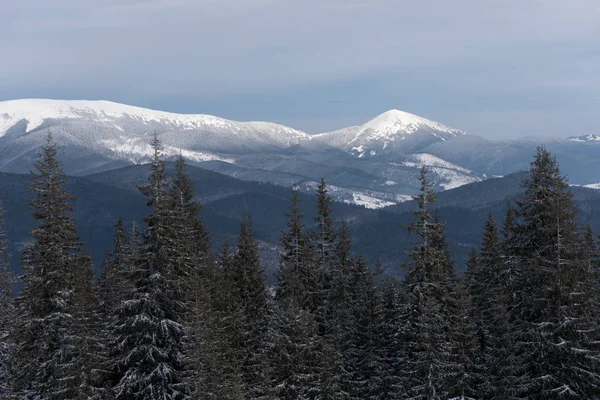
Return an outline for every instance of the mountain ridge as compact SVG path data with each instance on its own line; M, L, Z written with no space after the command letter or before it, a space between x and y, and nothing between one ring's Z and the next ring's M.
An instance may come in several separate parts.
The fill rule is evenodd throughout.
M82 176L147 162L152 152L149 144L152 134L157 134L163 145L163 153L168 160L181 154L193 164L248 181L271 183L284 187L297 186L313 189L314 183L324 177L329 184L336 187L337 200L364 204L375 207L401 202L418 191L418 171L421 166L429 167L436 190L443 190L527 168L536 145L545 142L556 155L574 184L582 185L600 182L600 149L591 142L562 139L551 140L531 139L509 142L491 141L425 118L396 109L389 110L359 125L321 134L311 135L287 126L260 121L239 122L203 114L176 114L101 100L64 100L25 99L0 102L0 172L27 173L49 132L53 134L66 172L71 175Z

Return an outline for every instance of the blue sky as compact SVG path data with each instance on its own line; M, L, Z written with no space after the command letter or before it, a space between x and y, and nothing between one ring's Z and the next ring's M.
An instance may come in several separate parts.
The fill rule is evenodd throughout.
M176 112L205 113L240 120L271 120L313 133L322 132L364 122L391 107L407 111L489 138L513 138L533 135L566 136L600 132L600 0L421 0L417 1L387 0L22 0L2 3L0 21L0 100L32 97L74 99L103 99Z

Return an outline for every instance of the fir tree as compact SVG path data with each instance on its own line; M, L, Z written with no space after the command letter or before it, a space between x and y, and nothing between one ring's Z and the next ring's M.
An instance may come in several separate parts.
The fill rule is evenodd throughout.
M482 379L485 369L481 357L480 337L476 335L478 329L476 321L477 312L473 306L470 294L464 282L459 282L454 288L452 295L452 308L449 343L450 347L447 377L448 393L448 398L464 400L484 398L481 394Z
M124 221L120 218L117 222L113 242L114 249L111 253L106 255L103 264L103 269L98 284L98 292L103 319L107 319L114 315L115 310L131 291L126 270L131 267L133 261L128 253L128 249L130 245L129 238L125 230Z
M581 251L581 227L577 219L577 213L568 184L561 174L555 158L543 147L538 147L528 178L523 183L525 194L522 200L518 202L519 223L516 237L517 253L521 273L514 287L519 303L512 311L517 331L515 348L525 372L524 381L520 387L520 395L533 399L554 398L594 398L600 396L600 383L598 357L598 305L596 279Z
M185 389L182 380L184 366L183 339L185 334L182 322L184 308L183 303L184 292L177 277L178 238L173 235L174 227L173 212L168 194L168 185L160 140L155 136L151 144L154 151L148 184L139 189L148 197L148 206L152 207L152 211L145 219L147 227L143 235L140 258L135 264L135 288L127 300L121 303L118 311L119 321L114 327L118 345L115 366L117 381L114 391L117 399L186 399Z
M235 378L236 371L241 381L246 398L256 398L263 394L264 386L264 377L262 373L262 366L265 350L265 339L267 334L269 311L269 302L265 274L260 264L258 247L253 234L251 219L244 219L241 223L237 246L237 251L233 258L225 267L223 271L227 294L225 329L224 334L229 349L227 363L233 367L231 377Z
M82 304L81 292L92 293L91 282L83 278L89 274L89 265L80 262L86 258L83 246L79 241L71 211L73 197L64 190L65 181L58 159L56 146L49 135L47 143L37 160L30 187L35 196L31 203L37 226L31 233L34 242L25 250L23 261L24 275L24 287L18 300L20 317L16 333L19 370L17 388L23 398L70 399L80 398L91 384L88 379L91 375L88 348L82 349L80 344L90 338L85 336L90 334L83 325L89 316L86 304Z
M427 169L423 167L420 175L421 189L419 195L414 197L418 205L418 210L413 212L414 219L408 228L409 233L418 235L419 241L409 254L408 273L405 284L407 293L407 303L404 317L403 338L405 345L406 367L403 373L405 395L410 398L441 399L448 397L448 389L449 335L446 327L450 324L451 308L452 261L444 240L443 225L437 218L431 215L430 206L435 200L431 182L427 178Z
M298 190L293 190L291 211L286 215L288 230L283 232L281 242L284 252L282 256L279 273L277 277L276 294L276 299L281 302L286 302L291 299L294 304L312 313L316 311L320 302L322 273L314 257L314 248L302 220L304 215L301 210Z
M172 228L170 235L176 248L175 269L175 278L179 281L178 285L183 292L182 298L185 308L184 312L185 316L184 321L187 328L185 337L186 369L184 377L185 386L190 393L197 395L206 389L205 371L207 358L205 354L211 351L207 339L210 334L211 327L205 326L211 322L211 302L213 301L215 272L210 263L210 242L202 220L198 214L201 208L200 203L194 201L195 191L193 183L187 174L185 159L180 154L175 163L175 175L171 181L169 196L171 212Z
M13 365L15 348L14 344L14 340L11 336L15 321L16 315L12 290L12 286L14 279L10 266L10 256L8 250L8 241L7 234L4 228L3 216L4 212L1 201L0 203L0 398L8 397L11 393L12 385L12 377L14 373Z
M354 257L350 286L351 288L350 295L351 323L349 331L351 334L348 347L345 352L347 368L350 374L350 382L349 399L382 399L382 389L388 382L384 383L385 356L383 350L383 331L381 310L379 306L381 301L373 280L373 276L363 256Z
M318 324L313 314L299 306L293 297L282 301L277 304L273 313L271 334L269 335L266 368L268 389L266 398L291 400L300 399L315 399L319 397L319 375L320 367L323 363L321 348L322 342L318 332Z
M332 215L332 211L331 198L328 194L327 186L323 177L317 188L317 216L314 218L317 223L317 228L315 234L315 243L317 251L317 262L320 267L324 271L328 268L332 257L336 235Z
M401 312L402 308L402 296L400 284L393 277L387 277L382 283L378 289L380 293L379 313L381 316L381 342L380 347L382 362L379 391L380 399L398 399L402 398L404 391L402 376L406 361L403 349Z

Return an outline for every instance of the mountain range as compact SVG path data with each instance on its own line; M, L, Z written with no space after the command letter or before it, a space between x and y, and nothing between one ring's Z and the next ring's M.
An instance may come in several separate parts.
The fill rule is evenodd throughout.
M168 160L180 154L192 164L239 180L268 183L285 187L295 186L311 192L322 177L331 185L331 192L336 200L372 208L391 206L407 200L418 191L418 169L425 164L431 172L436 190L442 191L527 169L536 145L544 144L556 154L563 170L573 184L594 187L600 180L600 140L592 134L561 139L551 138L526 138L514 141L492 141L400 110L390 110L360 125L314 135L281 125L267 122L238 122L203 114L175 114L105 101L73 101L33 99L0 102L0 172L24 173L30 170L39 149L51 132L58 145L61 159L66 172L71 175L82 176L113 170L146 162L150 154L149 142L155 133L161 140Z

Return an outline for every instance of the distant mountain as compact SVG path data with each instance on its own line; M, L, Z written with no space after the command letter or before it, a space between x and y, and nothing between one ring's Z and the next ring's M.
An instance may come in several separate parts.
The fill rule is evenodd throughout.
M271 274L277 269L281 232L285 227L285 213L289 210L291 190L283 187L239 180L211 171L189 166L189 173L197 192L197 199L203 203L201 214L217 247L226 236L232 238L237 234L241 217L252 215L256 237L260 240L263 259ZM145 205L145 200L136 187L146 181L149 170L147 164L108 171L84 177L69 177L67 190L76 196L74 214L80 234L98 267L105 253L111 249L113 231L117 218L123 217L128 225L134 220L140 223L149 210ZM464 185L457 188L437 193L436 211L446 223L448 241L459 269L463 267L471 247L479 246L483 224L489 211L501 222L508 202L518 199L521 193L520 183L526 174L518 173L507 176ZM407 234L405 228L411 219L411 212L417 207L413 200L375 211L345 203L334 203L334 216L337 221L345 220L349 225L356 251L363 253L372 264L379 259L393 274L403 274L401 264L406 260L405 255L415 239ZM29 239L29 233L34 225L28 206L32 194L25 188L31 178L27 175L0 173L0 200L5 204L7 229L12 242L13 266L19 266L20 252ZM571 187L580 210L582 220L590 219L596 230L600 230L600 191L581 187ZM314 196L310 190L302 189L301 201L307 227L314 228L316 211ZM376 199L358 196L359 201L370 203ZM170 162L167 166L168 175L173 173L173 166ZM339 188L330 188L334 194Z
M575 142L596 142L600 143L600 136L598 136L594 134L589 134L587 135L569 137L567 140Z
M584 185L600 182L600 146L593 135L564 139L530 138L509 142L488 140L400 110L390 110L361 125L312 136L292 128L267 122L238 122L201 114L193 115L169 113L103 101L71 101L31 99L0 102L0 171L18 173L29 171L39 150L50 132L58 144L60 157L67 173L78 177L145 163L150 155L149 143L153 134L157 134L164 145L164 153L170 160L181 153L191 164L240 180L273 184L289 188L295 185L311 192L322 177L332 186L332 194L336 200L376 208L400 203L415 194L418 188L417 177L421 166L428 166L436 190L441 191L527 169L536 145L543 143L553 152L573 184Z
M313 141L348 151L360 158L381 155L393 155L398 153L407 154L419 152L428 145L440 141L445 141L450 138L466 135L464 132L418 116L394 109L381 114L363 125L346 128L336 131L312 136Z
M96 170L106 170L128 164L137 164L147 161L150 153L149 141L153 133L159 134L164 144L166 156L174 156L180 154L192 161L199 162L213 160L233 161L226 157L218 156L217 151L232 154L246 154L254 152L269 152L290 147L311 139L307 134L284 126L266 122L237 122L207 115L183 115L152 110L104 101L69 101L30 99L0 102L0 170L14 172L25 172L31 164L31 160L50 131L60 146L65 149L65 167L70 173L81 175Z

